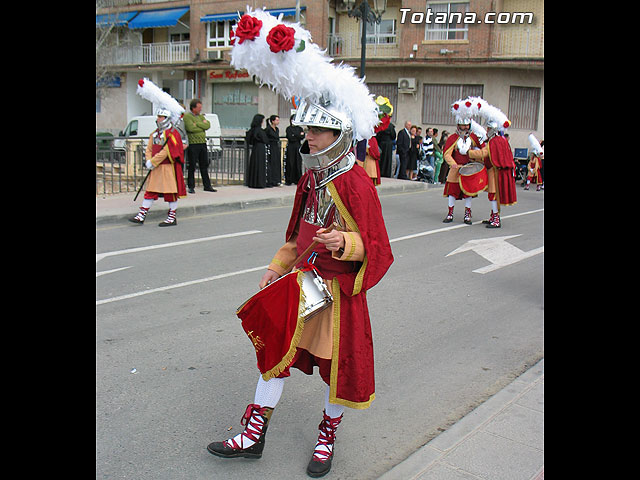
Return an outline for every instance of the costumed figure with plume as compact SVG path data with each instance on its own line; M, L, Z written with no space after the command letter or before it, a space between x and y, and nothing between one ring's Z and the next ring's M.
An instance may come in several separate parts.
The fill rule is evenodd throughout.
M147 214L155 200L162 196L169 205L168 217L158 225L162 227L177 225L176 213L178 199L186 197L186 186L184 180L182 165L184 164L184 148L181 135L176 126L184 112L184 108L172 97L157 86L147 78L138 81L137 93L148 101L152 102L154 113L157 117L156 123L158 128L150 135L145 154L146 166L150 171L142 204L137 215L128 220L134 223L143 224Z
M298 183L284 244L276 253L259 283L260 291L238 309L243 328L254 344L260 372L253 402L247 408L242 422L247 426L243 432L225 441L211 443L207 448L210 453L225 458L237 457L258 458L262 456L267 428L292 366L311 376L316 365L325 384L323 413L316 445L307 467L307 475L314 477L325 475L331 468L336 432L345 408L367 409L375 397L373 347L366 292L381 280L393 261L391 250L376 189L363 169L355 165L354 145L359 141L371 139L379 122L377 105L364 82L355 76L353 67L344 64L336 65L311 39L310 33L297 23L289 24L261 10L248 8L234 28L231 66L248 72L286 98L297 96L301 100L291 123L305 128L306 136L300 148L304 174ZM310 270L316 270L334 299L330 305L305 323L298 309L303 296L297 275ZM249 313L253 298L279 284L278 292L293 301L271 301L264 317L252 318ZM265 360L283 340L274 338L276 330L292 325L284 350L269 364ZM317 244L311 257L306 257L305 251Z
M543 185L543 180L541 172L542 162L544 159L544 152L543 148L534 135L530 134L528 138L531 149L531 155L527 167L528 173L524 190L529 190L530 182L534 181L537 185L536 191L540 191Z
M509 143L503 135L505 129L509 127L511 123L502 111L479 97L470 97L465 100L477 106L477 112L486 122L486 130L487 142L481 149L469 151L470 159L479 160L484 159L484 164L487 170L488 178L488 199L490 203L490 218L483 221L487 228L501 228L500 211L500 205L507 206L517 204L517 199L515 177L515 171L516 167Z
M464 192L460 185L460 180L459 168L470 162L469 152L473 146L481 149L484 145L475 133L471 131L472 116L477 114L477 106L468 101L458 100L451 105L451 112L456 120L457 127L456 132L449 135L443 149L444 161L450 166L442 196L448 197L448 212L443 222L448 223L453 222L453 213L456 200L465 199L464 224L471 224L471 199L478 194L471 195Z

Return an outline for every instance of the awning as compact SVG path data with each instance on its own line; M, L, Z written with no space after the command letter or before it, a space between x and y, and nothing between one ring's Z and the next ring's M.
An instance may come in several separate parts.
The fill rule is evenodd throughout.
M230 20L235 20L239 19L241 15L237 13L223 13L221 14L214 14L206 15L200 18L200 21L204 23L216 22L220 22Z
M134 16L138 14L137 10L132 12L124 12L108 14L96 15L96 26L107 26L113 23L115 26L119 26L126 25Z
M184 7L181 8L141 11L138 16L129 22L128 26L132 29L162 27L175 26L180 18L189 10L189 7Z
M232 13L228 13L214 14L206 15L200 18L200 21L205 23L214 22L218 22L230 20L238 20L242 15L242 13L234 12ZM281 13L285 16L295 16L295 8L286 8L282 9L270 9L264 10L272 15L276 17ZM300 11L306 10L306 6L301 6Z

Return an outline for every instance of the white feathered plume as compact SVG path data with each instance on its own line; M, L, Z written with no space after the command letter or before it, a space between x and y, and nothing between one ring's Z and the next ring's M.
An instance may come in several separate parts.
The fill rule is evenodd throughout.
M529 143L531 148L533 152L537 155L541 153L544 153L543 149L538 141L532 132L528 137Z
M185 111L185 109L169 94L160 89L160 88L147 78L146 77L139 80L136 93L153 104L153 112L156 116L158 109L165 109L171 111L170 120L175 125Z
M487 138L487 131L479 124L475 121L475 120L471 119L471 131L477 136L480 141L480 142L484 142Z
M260 9L253 10L247 6L247 12L234 27L235 42L231 52L231 65L237 69L246 69L250 75L255 75L262 84L266 84L279 94L288 99L295 95L310 103L330 102L333 107L347 114L352 120L356 140L368 139L374 135L374 128L379 122L377 107L373 96L362 79L356 77L354 68L346 64L332 65L332 59L312 41L311 34L298 23L282 23L282 14L277 18ZM274 47L275 36L286 39L280 43L284 48Z

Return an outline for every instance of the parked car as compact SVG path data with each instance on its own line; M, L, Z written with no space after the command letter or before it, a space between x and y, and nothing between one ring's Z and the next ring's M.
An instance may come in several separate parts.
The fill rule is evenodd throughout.
M114 149L125 150L126 141L130 139L141 139L145 147L152 132L157 129L156 122L156 116L148 115L150 116L136 116L130 119L125 129L119 133L119 137L125 137L113 139L113 145ZM205 116L212 126L207 131L207 144L210 150L215 151L221 150L220 142L221 128L217 114L210 113L206 113ZM180 132L184 142L188 143L183 122L180 121L176 127Z

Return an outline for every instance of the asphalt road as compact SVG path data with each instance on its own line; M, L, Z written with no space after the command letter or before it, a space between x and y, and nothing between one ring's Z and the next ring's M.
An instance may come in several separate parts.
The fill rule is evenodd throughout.
M270 423L264 454L261 460L221 459L206 452L208 442L227 439L243 430L239 422L247 404L252 402L258 375L253 348L235 315L235 309L256 291L265 267L283 242L291 207L277 207L180 219L176 228L158 228L155 223L96 228L96 479L303 479L316 439L324 401L324 384L318 374L309 377L294 369ZM490 213L485 192L473 201L474 225L463 225L463 202L456 202L453 224L443 224L447 204L440 189L385 196L380 199L395 259L386 277L368 293L375 349L376 398L367 411L348 410L338 431L334 466L327 479L375 479L447 428L543 357L544 192L518 190L518 203L502 210L503 228L487 229L478 222Z

